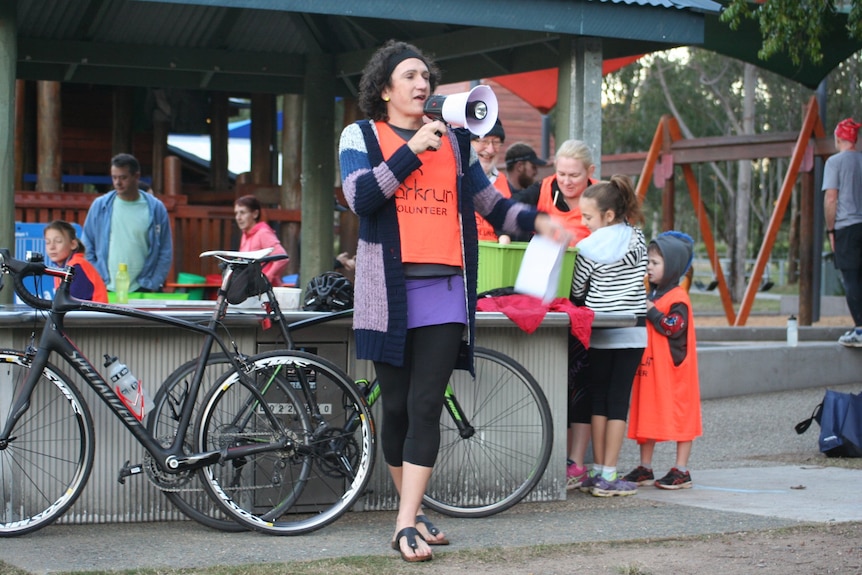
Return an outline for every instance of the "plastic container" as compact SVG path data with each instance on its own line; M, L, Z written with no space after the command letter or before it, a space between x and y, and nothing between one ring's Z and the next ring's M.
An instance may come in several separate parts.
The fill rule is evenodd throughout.
M295 311L300 308L302 289L293 287L273 287L274 294L282 311Z
M146 393L142 382L133 375L127 366L119 361L117 357L112 357L108 354L104 354L105 361L104 366L108 372L108 378L112 387L122 402L137 420L141 421L153 407Z
M162 300L185 301L190 299L189 294L182 292L167 293L163 292L133 292L128 299L128 303L134 305L142 302L145 300ZM117 303L117 293L108 291L108 303Z
M130 278L128 272L127 264L123 263L119 263L119 268L114 280L116 303L123 304L127 304L129 299Z
M787 321L787 346L794 347L798 346L798 323L797 318L792 314Z
M514 242L507 244L479 241L478 293L501 287L510 287L514 286L528 242ZM570 291L575 262L576 249L571 247L566 250L560 275L556 297L568 298Z
M190 287L186 288L182 287L182 284L206 284L207 278L200 275L183 272L177 274L177 290L184 290L180 293L188 293L188 299L193 300L203 300L205 289L204 287Z

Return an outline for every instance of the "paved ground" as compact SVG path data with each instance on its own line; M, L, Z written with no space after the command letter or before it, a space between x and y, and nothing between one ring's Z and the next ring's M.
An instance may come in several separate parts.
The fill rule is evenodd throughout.
M644 487L635 497L603 499L572 492L564 502L523 503L508 512L487 519L471 520L432 517L446 532L454 544L434 552L498 546L527 546L545 543L623 540L748 531L810 523L862 521L862 462L853 469L838 468L817 453L817 426L799 437L792 427L807 416L823 395L823 387L809 389L704 401L704 437L695 442L691 465L696 488L672 493ZM190 567L223 564L228 565L361 555L393 555L387 545L393 530L394 512L351 513L321 531L301 537L279 538L252 533L224 534L188 522L98 525L54 525L27 536L2 541L0 559L35 574L62 571L106 571L148 567ZM659 445L654 463L657 474L672 464L673 448L669 445ZM638 464L637 449L633 442L626 442L620 466L625 470ZM837 388L857 393L862 384Z

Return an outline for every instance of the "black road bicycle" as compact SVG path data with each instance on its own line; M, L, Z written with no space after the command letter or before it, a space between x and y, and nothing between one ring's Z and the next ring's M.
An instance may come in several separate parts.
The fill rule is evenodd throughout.
M26 351L0 350L0 536L16 536L34 531L58 519L79 497L93 468L95 432L89 406L72 380L48 358L53 353L82 377L148 453L144 463L121 469L121 478L142 471L166 493L196 481L195 473L223 515L251 529L273 534L297 534L312 531L331 523L352 506L365 489L372 469L376 450L373 422L365 399L352 380L335 365L315 355L291 349L246 356L229 347L216 331L226 307L218 304L206 326L129 307L74 300L68 292L74 269L59 270L46 267L43 262L12 259L9 249L0 249L0 272L11 274L16 292L29 306L47 311L41 336ZM125 406L95 364L78 349L64 326L65 315L76 310L132 317L194 332L203 339L200 356L185 366L181 385L169 377L171 391L183 388L159 406L160 414L170 412L170 428L142 424ZM235 270L263 263L269 250L254 252L216 252L226 263L218 303L229 290ZM30 274L62 279L53 302L30 294L21 280ZM312 373L318 390L325 386L339 401L329 403L324 411L309 392ZM214 347L218 349L218 374L211 374Z

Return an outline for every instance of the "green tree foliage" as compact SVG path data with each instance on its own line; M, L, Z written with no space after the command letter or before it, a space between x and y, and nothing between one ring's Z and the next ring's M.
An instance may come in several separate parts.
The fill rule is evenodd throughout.
M763 43L758 55L761 59L766 60L776 54L784 52L789 56L793 63L799 65L805 58L816 64L822 60L821 39L830 34L845 34L849 37L858 40L862 39L862 0L769 0L753 3L749 0L731 0L720 17L722 21L728 23L732 29L736 30L743 19L752 19L758 22L763 38ZM840 11L847 12L846 30L834 30L834 16Z

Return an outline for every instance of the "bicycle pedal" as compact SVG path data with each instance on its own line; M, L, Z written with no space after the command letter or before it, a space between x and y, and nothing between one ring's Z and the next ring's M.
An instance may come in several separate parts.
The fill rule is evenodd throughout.
M130 465L130 461L128 459L120 470L118 476L118 482L121 484L125 484L125 478L134 475L139 474L143 472L143 465L141 464Z

